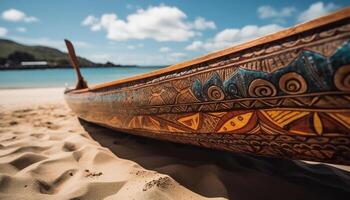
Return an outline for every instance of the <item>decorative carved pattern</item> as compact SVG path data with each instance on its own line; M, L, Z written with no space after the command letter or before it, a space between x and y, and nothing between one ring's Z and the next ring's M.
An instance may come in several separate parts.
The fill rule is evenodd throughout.
M338 69L336 73L335 72L334 81L335 86L336 84L337 89L342 90L340 91L345 91L349 92L350 90L350 65L346 65Z
M281 76L280 80L279 81L279 86L282 91L287 94L301 94L306 92L307 90L307 83L302 76L297 73L293 72L289 72Z
M219 101L223 100L225 95L221 88L217 86L213 85L208 88L208 98L213 101Z
M276 93L276 89L274 85L268 81L263 79L254 79L250 84L248 88L248 92L251 97L266 97L275 96L277 92Z
M66 98L70 106L81 118L134 134L230 151L251 153L270 156L323 161L337 163L350 164L350 19L337 23L252 48L220 57L160 76L93 90L85 93L73 94L67 93Z

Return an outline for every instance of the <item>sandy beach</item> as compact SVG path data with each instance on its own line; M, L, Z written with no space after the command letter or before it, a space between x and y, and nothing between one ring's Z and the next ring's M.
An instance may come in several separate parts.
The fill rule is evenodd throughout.
M22 89L0 90L0 199L205 199L209 198L220 199L348 199L350 192L350 171L348 166L333 166L322 164L251 156L242 154L236 154L153 140L115 132L77 119L65 104L63 97L63 88L48 88L46 89Z
M0 199L207 199L182 186L167 175L144 169L135 162L117 157L109 149L102 147L90 137L64 103L62 96L63 89L36 89L6 90L0 91L1 100L0 115L1 121L0 128Z

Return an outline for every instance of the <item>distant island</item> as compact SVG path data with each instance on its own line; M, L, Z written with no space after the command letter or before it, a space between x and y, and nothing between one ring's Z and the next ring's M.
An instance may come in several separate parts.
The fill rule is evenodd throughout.
M23 69L40 69L63 68L71 68L70 60L69 59L68 54L54 48L43 46L32 46L20 44L16 42L10 40L4 39L0 39L0 70ZM134 65L123 65L115 64L111 62L101 63L96 63L84 58L78 56L78 60L82 68L83 67L138 67Z

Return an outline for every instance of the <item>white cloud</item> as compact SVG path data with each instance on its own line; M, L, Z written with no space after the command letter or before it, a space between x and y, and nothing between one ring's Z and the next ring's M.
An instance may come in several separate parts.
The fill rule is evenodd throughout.
M190 44L191 45L186 46L186 48L184 49L189 50L196 50L200 49L203 45L203 42L201 41L195 41Z
M167 47L161 47L159 50L159 51L164 53L172 51L171 50L171 48Z
M94 24L98 22L98 18L94 17L96 16L91 15L87 16L82 22L81 25L84 26L89 26Z
M309 6L309 8L301 13L298 17L298 22L302 22L310 20L315 18L326 14L337 9L340 6L335 5L334 3L330 3L326 4L322 2L317 2L313 4Z
M22 21L28 23L35 22L39 20L37 18L33 16L29 16L27 15L23 12L19 10L15 9L8 9L2 13L2 18L5 20L14 22L18 22Z
M7 35L8 31L6 28L2 27L0 27L0 37Z
M211 29L215 29L216 27L215 23L212 21L208 21L206 20L202 17L197 17L193 24L193 27L196 29L200 30Z
M101 25L99 23L99 19L93 15L90 15L86 17L81 23L82 26L90 26L90 30L93 31L97 31L101 30Z
M107 38L112 40L121 41L132 39L153 39L157 41L185 41L201 33L194 30L215 29L215 23L211 21L208 21L203 18L199 17L193 22L189 22L185 13L176 7L174 7L163 5L152 7L145 9L139 9L134 13L127 16L125 20L120 18L114 13L109 13L103 14L99 19L91 15L83 20L82 25L89 26L92 31L106 30L107 34Z
M200 41L195 41L186 47L186 50L196 50L203 49L209 51L211 51L221 49L227 47L249 40L262 36L266 35L270 33L275 32L284 28L280 26L275 24L270 24L265 26L247 25L240 29L226 29L218 33L212 38L204 42Z
M23 33L27 31L28 30L24 27L18 27L16 30L19 32Z
M272 18L281 18L293 16L291 15L297 10L293 7L285 7L279 10L277 10L271 6L267 5L263 5L265 6L260 6L257 11L258 12L259 18L263 19Z

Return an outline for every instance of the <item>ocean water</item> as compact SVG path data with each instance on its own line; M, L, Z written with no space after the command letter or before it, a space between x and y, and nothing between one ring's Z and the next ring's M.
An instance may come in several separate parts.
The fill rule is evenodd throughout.
M59 87L74 87L76 83L76 77L74 69L37 69L35 70L16 70L0 71L0 89L28 88L36 88ZM89 85L111 81L133 76L136 75L145 73L159 69L159 67L116 67L112 68L82 68L81 72Z

